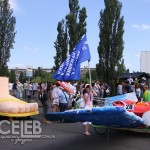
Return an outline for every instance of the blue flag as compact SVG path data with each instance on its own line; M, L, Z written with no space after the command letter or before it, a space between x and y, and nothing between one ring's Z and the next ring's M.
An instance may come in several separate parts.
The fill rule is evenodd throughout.
M79 80L80 78L80 64L85 61L90 61L91 57L88 44L87 43L87 42L86 33L75 47L72 52L67 58L61 65L58 70L57 70L53 76L53 78L54 78L61 81L75 80Z

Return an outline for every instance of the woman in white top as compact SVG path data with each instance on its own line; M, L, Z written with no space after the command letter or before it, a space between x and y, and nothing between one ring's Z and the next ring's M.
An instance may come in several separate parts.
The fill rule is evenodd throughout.
M53 112L58 112L59 110L59 97L61 90L59 89L59 85L57 82L56 85L53 89L52 92L52 97L53 101L52 99Z
M97 96L97 94L93 89L92 91L92 87L90 91L90 85L86 85L85 88L85 93L83 93L83 97L85 102L85 107L83 108L87 109L91 109L93 106L92 107L93 101L93 96ZM85 122L83 122L83 128L84 132L83 130L84 133L82 134L86 135L90 135L89 130L88 132L89 128L89 125L92 123L87 121Z

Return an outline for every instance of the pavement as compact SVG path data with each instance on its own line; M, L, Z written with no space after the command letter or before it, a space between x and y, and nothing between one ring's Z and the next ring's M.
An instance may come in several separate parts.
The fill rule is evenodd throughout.
M66 123L52 122L51 124L47 124L42 122L43 117L42 114L42 109L40 101L34 100L30 101L33 102L37 102L39 105L39 115L31 116L30 120L29 118L15 118L21 122L22 120L25 124L25 122L33 120L41 122L41 133L39 138L19 138L15 141L13 136L12 134L6 135L4 135L0 134L0 150L42 150L77 150L83 149L90 150L142 150L148 150L150 146L150 141L149 143L150 135L150 134L145 134L130 132L129 131L115 130L109 129L107 133L103 134L97 134L92 126L90 127L90 131L91 135L87 136L83 135L83 128L82 123L79 122L75 123ZM11 125L9 124L3 124L5 125L0 124L0 133L2 129L3 130L8 131L6 130L11 130ZM27 130L25 129L25 127L23 131Z

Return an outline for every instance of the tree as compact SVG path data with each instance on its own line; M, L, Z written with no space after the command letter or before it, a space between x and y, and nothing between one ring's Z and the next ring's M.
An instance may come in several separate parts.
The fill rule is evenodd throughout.
M69 0L69 5L70 11L68 15L66 15L65 19L62 19L58 24L57 29L58 33L56 41L54 42L54 46L56 50L56 57L55 55L54 60L55 66L52 68L56 71L59 67L64 61L67 57L72 51L81 38L86 32L86 20L87 16L86 13L86 9L84 6L81 10L79 4L78 5L78 0Z
M14 70L11 70L10 74L9 75L9 82L14 83L16 80L16 75Z
M10 49L14 48L13 47L14 40L16 32L14 31L15 29L16 20L14 16L11 14L13 14L13 10L10 7L9 0L1 0L0 3L0 68L1 76L4 75L8 75L7 69L8 71L7 62L9 61L10 55Z
M87 16L86 13L86 9L84 6L81 10L79 4L78 5L78 0L69 0L69 6L70 12L66 17L67 30L68 34L69 44L69 54L71 53L73 49L79 41L81 38L86 32L86 20Z
M67 46L68 48L67 43L67 34L66 30L65 21L63 20L59 22L57 28L58 33L56 41L54 42L54 46L56 50L56 56L54 57L55 65L54 70L56 71L62 63L63 63L67 56L68 49Z
M22 70L19 77L19 81L22 83L24 83L26 78L23 73Z
M117 0L104 0L105 5L105 9L100 11L100 19L98 24L100 31L99 36L100 40L98 48L99 59L99 63L96 65L96 69L99 79L103 81L104 82L106 82L113 86L114 84L114 79L116 79L125 69L123 55L124 43L123 39L124 29L123 30L124 24L124 16L120 17L121 13L122 3Z

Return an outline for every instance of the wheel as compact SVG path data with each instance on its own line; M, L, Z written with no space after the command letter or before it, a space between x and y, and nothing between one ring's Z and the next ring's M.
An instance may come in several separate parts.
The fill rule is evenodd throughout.
M107 127L95 126L94 129L98 134L103 134L107 132L108 130L108 128Z

